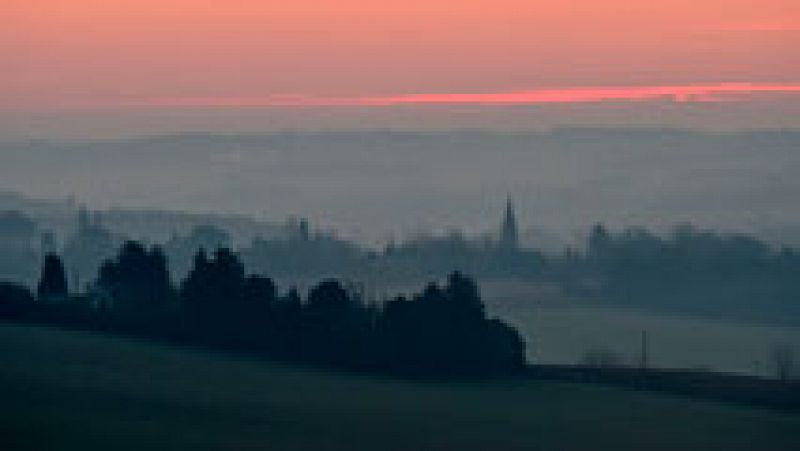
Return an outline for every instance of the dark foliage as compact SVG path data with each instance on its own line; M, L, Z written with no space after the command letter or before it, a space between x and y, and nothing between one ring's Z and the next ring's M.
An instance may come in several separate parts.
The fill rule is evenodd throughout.
M584 249L570 248L561 255L546 255L534 248L521 247L513 209L508 205L499 240L486 237L469 237L457 231L441 236L424 236L389 244L382 250L368 250L354 243L314 229L304 220L297 221L283 233L255 239L238 250L241 260L251 271L276 277L307 281L324 275L346 280L358 279L371 289L380 286L407 286L436 278L456 267L482 278L510 278L551 286L572 299L654 311L797 326L800 322L800 252L790 248L777 249L751 236L740 234L726 234L680 226L667 234L657 234L641 227L615 231L598 224L589 232ZM34 288L44 253L55 252L55 237L22 213L0 211L0 279L17 281ZM70 288L76 292L84 292L91 288L92 279L106 260L113 258L123 238L118 229L112 230L103 224L108 214L92 214L82 210L74 234L64 240L63 261ZM186 278L193 268L192 259L198 248L214 249L231 247L236 235L212 225L199 225L184 236L175 235L164 244L163 253L169 256L171 274L175 280ZM114 299L120 311L129 299ZM110 292L107 286L93 286Z
M256 275L248 275L238 256L224 247L210 256L202 249L196 254L193 267L180 287L180 304L187 331L192 340L214 346L262 352L275 357L338 367L389 371L416 376L467 376L510 373L524 366L524 343L516 331L498 320L487 318L475 282L459 273L451 274L444 289L433 284L409 301L391 301L382 309L368 304L355 292L334 279L324 280L309 290L305 303L295 289L280 297L272 279Z
M220 248L210 259L202 249L195 258L194 265L189 274L182 284L180 292L181 308L191 330L197 339L217 345L259 349L266 348L268 343L268 327L272 319L272 310L276 297L276 287L270 279L255 275L247 276L244 267L236 255L227 249Z
M210 257L201 249L188 276L180 286L180 303L172 302L175 296L167 275L166 260L157 248L147 249L139 243L129 242L121 249L118 256L105 264L96 283L97 289L85 295L72 295L58 302L36 302L32 293L23 285L0 281L0 318L115 332L188 344L249 352L266 357L350 369L376 371L414 377L470 378L510 374L528 374L534 377L617 384L639 389L658 390L795 410L797 385L789 381L768 383L749 378L621 368L526 366L525 344L516 330L499 320L487 318L475 281L457 272L451 274L443 286L433 283L409 299L402 297L386 302L381 308L365 303L356 291L331 278L311 288L305 302L295 288L280 296L271 278L247 274L236 253L221 248ZM54 287L59 294L63 285L44 280L58 277L58 258L52 255L43 272L40 287ZM595 241L610 246L614 239L610 236ZM597 258L597 248L591 248L587 258Z
M487 320L477 287L472 280L458 273L452 273L445 288L432 284L410 301L401 297L388 303L377 328L386 347L387 363L394 371L421 374L441 374L452 375L514 370L524 365L524 344L516 331L498 320Z
M643 229L627 229L615 234L599 224L593 228L588 240L587 251L582 255L572 255L561 262L559 272L566 289L585 298L630 306L689 313L706 316L724 316L759 321L787 322L796 325L800 314L800 280L797 276L800 271L800 255L792 249L773 250L764 243L746 235L722 235L695 229L687 225L676 228L670 236L664 237L657 236Z
M32 293L24 286L8 282L0 282L0 318L11 318L20 317L28 313L33 308L34 300Z
M0 285L0 313L7 317L26 317L31 320L163 338L218 348L257 353L269 357L348 369L382 371L418 377L471 377L512 373L524 367L524 344L516 331L498 320L487 318L476 283L460 273L450 275L444 288L433 283L411 300L400 299L389 302L382 308L366 303L359 293L335 279L324 280L310 289L305 303L295 288L280 297L273 280L259 275L248 275L238 255L222 247L209 256L202 248L196 255L193 266L177 292L172 287L165 257L158 246L148 249L138 242L130 241L124 244L116 257L102 264L93 290L86 296L67 296L66 284L60 259L55 254L47 257L40 283L40 297L63 295L61 302L34 303L32 295L24 287L8 284Z
M160 248L154 247L148 250L140 243L133 241L128 241L121 248L116 258L104 262L100 268L96 284L102 295L107 296L111 304L111 311L117 314L130 315L149 315L160 313L169 308L169 304L173 297L173 290L170 280L166 259Z
M52 254L47 254L45 258L42 270L42 274L37 289L37 298L41 301L54 301L63 300L68 297L68 288L66 276L62 261L58 255Z
M302 314L302 327L301 342L303 356L309 360L332 365L361 366L371 366L373 358L370 347L373 343L373 316L371 311L362 304L358 298L350 293L337 280L325 280L310 290Z

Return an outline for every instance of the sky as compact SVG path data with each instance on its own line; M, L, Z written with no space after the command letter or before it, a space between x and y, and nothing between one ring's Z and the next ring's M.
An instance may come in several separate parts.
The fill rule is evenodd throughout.
M542 119L507 109L497 114L497 107L532 105L546 109L555 104L575 105L575 112L551 110L566 123L642 121L642 105L633 105L621 116L618 103L651 103L649 125L706 122L711 126L735 128L751 122L793 127L800 98L800 1L793 0L586 0L396 1L328 0L259 1L255 0L4 0L0 6L0 116L6 123L0 131L26 130L37 124L51 126L81 115L84 128L110 111L127 115L180 110L174 127L191 127L187 109L242 109L299 116L290 109L345 107L380 109L458 105L486 106L485 113L529 125ZM439 109L432 122L444 126L459 126L458 114ZM707 105L664 114L664 103L714 103ZM462 124L481 124L483 112L469 113L476 117ZM363 123L364 112L354 116L351 125ZM599 104L585 115L585 104ZM390 118L376 125L392 126ZM383 110L375 117L393 116Z

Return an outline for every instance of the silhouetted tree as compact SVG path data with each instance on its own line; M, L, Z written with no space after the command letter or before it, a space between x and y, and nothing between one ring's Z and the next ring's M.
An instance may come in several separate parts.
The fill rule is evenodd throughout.
M181 299L182 307L195 327L218 338L226 331L230 332L232 328L230 323L237 298L241 296L245 275L244 268L233 253L229 249L221 248L216 251L213 258L209 258L202 248L195 257L194 265L181 287Z
M170 307L170 302L174 297L174 290L171 284L165 256L159 247L155 246L148 251L142 244L135 241L128 241L121 248L116 258L104 262L100 269L96 285L110 297L112 304L111 308L114 313L128 315L151 314L163 311Z
M21 316L27 313L34 306L34 299L32 293L25 287L21 285L13 283L0 281L0 318L12 318Z
M214 225L203 224L194 227L187 236L174 236L163 246L169 258L171 269L173 276L181 278L185 278L190 270L194 256L199 249L209 249L230 248L232 240L230 234L224 230Z
M271 279L256 275L246 276L244 267L236 254L225 248L219 248L210 259L202 248L195 258L194 265L181 287L181 297L182 307L196 333L218 344L249 348L268 348L269 326L271 312L276 296L275 286Z
M300 354L301 350L302 318L303 311L302 300L300 295L296 288L292 288L283 296L277 299L273 306L269 332L270 338L269 343L272 351L278 356L284 358L297 358Z
M386 363L392 371L423 375L434 374L456 376L513 372L524 364L524 343L514 329L495 319L487 319L477 286L473 280L457 272L450 275L444 290L435 284L431 284L411 301L399 298L387 303L379 322L379 331L386 355Z
M304 326L302 340L304 352L308 358L321 363L339 365L357 366L366 364L371 359L368 355L368 343L371 331L371 324L368 311L357 298L348 293L339 281L330 279L322 282L310 290L304 312Z
M258 275L248 275L244 281L242 289L242 299L245 308L250 309L254 315L260 316L264 318L271 312L276 299L276 287L273 281L269 278Z
M310 289L305 304L295 288L279 298L274 281L261 275L248 275L238 256L227 248L218 248L210 258L201 247L179 293L180 309L172 309L173 290L165 256L159 247L148 248L136 241L128 241L119 250L117 256L102 263L93 291L85 298L73 297L74 302L36 305L28 289L12 284L0 284L0 316L18 316L33 312L35 318L61 324L82 325L149 336L179 338L195 343L260 353L277 357L345 368L376 369L418 376L470 376L512 372L524 363L524 344L515 330L497 319L488 319L475 280L458 272L450 274L443 288L433 282L410 301L400 298L388 302L383 309L365 302L358 284L344 285L337 279L325 279ZM67 298L67 284L60 258L53 254L46 256L38 292L41 299Z
M49 254L45 256L41 277L37 289L37 296L40 301L57 301L66 299L68 295L68 286L65 271L60 257L54 254Z
M485 314L484 308L476 282L457 271L452 273L448 277L447 284L444 294L447 300L457 305L453 310L458 312L473 315L477 318L483 318Z

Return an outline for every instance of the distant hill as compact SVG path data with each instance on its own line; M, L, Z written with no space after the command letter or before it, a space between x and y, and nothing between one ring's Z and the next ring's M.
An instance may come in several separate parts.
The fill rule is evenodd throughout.
M296 215L327 228L335 228L345 237L368 243L405 238L419 232L440 232L455 228L478 233L493 227L508 193L515 198L522 231L530 227L551 231L545 236L530 235L530 245L571 243L575 231L583 231L597 220L616 227L636 225L663 230L683 221L722 231L753 233L772 243L800 245L800 214L794 206L800 184L796 175L800 170L800 130L752 130L726 134L664 128L566 128L553 130L504 132L473 130L413 131L372 130L352 131L294 131L240 134L186 133L135 138L71 141L0 142L0 188L54 198L72 194L92 207L234 213L274 220Z
M227 231L235 245L246 245L256 237L272 237L281 236L287 233L287 224L279 224L256 219L246 215L236 214L188 212L152 209L132 209L115 207L108 209L93 209L89 213L103 225L119 235L149 242L165 242L175 235L186 235L194 228L201 225L212 225ZM83 207L73 197L62 200L41 199L27 196L16 192L0 190L0 211L12 210L22 212L35 221L40 231L48 230L55 233L62 239L72 234L76 229L79 213Z

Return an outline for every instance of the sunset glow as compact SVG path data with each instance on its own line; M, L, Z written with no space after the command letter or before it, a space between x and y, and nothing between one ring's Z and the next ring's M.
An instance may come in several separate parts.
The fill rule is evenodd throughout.
M416 94L389 96L363 97L335 97L279 96L260 98L164 98L133 102L128 105L169 106L368 106L387 106L408 104L509 104L590 103L617 101L670 101L680 103L739 101L745 101L758 94L768 93L777 94L800 94L800 85L780 85L737 83L713 85L659 86L582 88L547 89L539 90L493 93L474 93Z
M153 0L5 0L0 8L0 63L0 112L186 107L397 106L402 105L461 104L468 105L657 103L743 105L759 101L759 116L788 117L782 105L799 103L800 67L800 2L793 0L654 0L646 3L619 0L565 1L557 0L392 1L336 0L255 1ZM736 123L750 120L741 115Z

